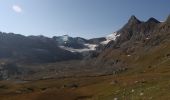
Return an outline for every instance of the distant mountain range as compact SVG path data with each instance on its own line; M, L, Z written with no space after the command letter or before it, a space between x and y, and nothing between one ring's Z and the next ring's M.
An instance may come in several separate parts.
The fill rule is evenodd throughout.
M116 32L105 37L90 39L86 39L79 37L71 37L67 35L59 36L55 36L51 38L46 37L42 36L25 36L17 34L0 32L0 58L3 59L10 59L15 61L34 62L51 62L67 60L78 59L83 59L83 55L86 51L86 56L88 52L95 52L105 48L112 47L121 47L121 45L124 49L126 47L131 45L129 44L135 43L132 41L144 41L150 39L154 36L159 34L160 33L166 33L170 32L169 28L170 18L169 16L165 22L160 22L154 18L151 18L146 21L147 22L141 21L134 16L133 17L132 15L127 24L124 25L124 27Z
M88 52L95 52L96 48L100 45L105 45L110 41L116 39L112 35L105 38L104 37L100 38L88 39L89 40L79 37L71 37L67 35L59 36L55 36L51 38L50 38L43 36L24 36L19 34L9 33L0 32L0 59L13 61L26 62L48 62L63 61L77 59L83 59L85 52L87 56L88 54Z
M53 39L47 37L41 36L29 36L27 37L22 35L10 33L2 33L1 31L0 36L0 58L2 59L6 59L14 61L25 62L50 62L66 60L73 59L80 59L81 57L80 55L76 53L72 53L66 50L62 49L59 47L57 42Z

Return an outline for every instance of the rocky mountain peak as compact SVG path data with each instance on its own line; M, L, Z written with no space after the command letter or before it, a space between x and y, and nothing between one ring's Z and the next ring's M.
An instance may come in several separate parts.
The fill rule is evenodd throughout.
M138 24L142 22L140 20L135 17L137 16L132 15L129 20L128 23L128 24L132 25L130 24Z
M150 18L145 22L148 23L160 23L158 20L152 17Z
M129 19L128 23L123 26L118 32L119 35L120 33L120 37L119 37L114 45L119 45L119 46L124 43L129 41L133 43L136 41L140 41L145 40L148 36L152 37L154 34L159 33L160 33L160 31L163 33L167 32L169 30L169 26L168 25L170 24L165 24L162 26L160 25L163 25L158 23L161 23L156 19L152 17L150 18L145 22L138 20L134 15ZM166 23L170 23L170 18L169 16L166 22Z

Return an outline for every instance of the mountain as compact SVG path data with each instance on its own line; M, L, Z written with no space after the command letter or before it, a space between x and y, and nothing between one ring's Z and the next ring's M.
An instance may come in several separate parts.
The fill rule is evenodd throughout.
M61 36L56 36L52 38L50 38L43 36L25 36L18 34L10 33L0 32L0 80L2 79L4 80L14 78L21 77L25 75L29 76L35 72L37 72L37 68L39 70L43 69L40 75L42 79L42 77L45 73L50 67L41 68L43 67L38 65L42 65L47 66L44 64L53 63L57 63L56 65L61 62L66 62L64 63L57 65L57 69L64 69L68 67L84 66L84 64L80 64L79 60L83 62L83 60L92 59L92 58L97 56L96 51L97 47L99 46L101 42L107 40L104 38L84 39L85 38L77 37L71 37L67 35ZM73 61L76 60L78 64L78 65L73 64L72 61ZM29 67L33 65L36 64L36 66L32 67ZM64 64L68 62L68 65ZM31 65L29 66L27 68L27 65ZM73 71L75 70L71 70L71 72Z
M0 59L3 60L7 60L15 62L32 63L38 63L55 62L59 61L76 60L76 59L79 60L86 58L92 54L92 52L95 52L97 47L98 47L101 42L107 40L104 38L85 39L80 37L71 37L67 35L61 36L54 36L53 38L49 38L44 36L25 36L17 34L11 33L0 32Z
M161 33L169 32L169 28L167 22L168 24L168 19L164 22L160 22L154 18L149 18L146 22L142 21L141 21L134 16L131 16L128 22L128 23L125 24L121 29L116 32L119 37L115 42L109 45L109 48L112 44L112 48L113 46L116 47L120 47L122 45L128 43L126 42L133 43L136 41L145 41L145 40L150 38Z
M128 68L131 66L135 67L143 65L145 62L142 61L146 61L149 66L151 62L155 62L153 63L156 64L162 63L160 59L165 59L163 58L157 59L160 57L165 57L163 56L169 54L166 47L168 47L170 43L169 44L170 34L170 28L169 17L163 22L158 21L154 18L150 18L146 21L141 21L134 16L131 16L129 20L121 29L114 33L119 36L114 39L116 40L111 41L105 46L104 47L97 58L94 62L93 65L100 66L104 69L111 68L114 70L118 70L119 71L123 69ZM147 53L149 52L148 56L144 57L145 53ZM164 54L163 54L159 52L164 51ZM153 53L154 52L156 52L157 50L157 54ZM154 54L155 55L150 55L150 54ZM158 58L154 57L157 56Z
M146 50L150 50L157 46L161 45L164 41L168 41L169 37L170 29L170 25L169 23L170 17L167 18L165 22L161 22L152 17L146 21L142 21L136 18L135 16L131 16L127 23L123 27L117 31L105 37L89 39L85 39L80 37L71 37L67 35L59 36L55 36L52 38L41 36L25 36L17 34L10 33L6 33L0 32L0 61L2 62L6 61L16 63L40 63L38 64L47 63L58 63L61 61L67 62L68 61L77 60L83 68L87 68L84 66L92 66L94 69L105 72L119 69L120 70L124 69L124 67L130 66L129 61L124 58L134 55L138 57L142 53ZM69 66L73 66L72 62Z
M102 42L106 41L106 38L103 37L99 38L86 39L79 37L71 37L67 35L62 35L64 36L54 36L53 38L57 43L60 48L71 52L83 53L86 52L92 52L96 50L101 43L102 45Z
M160 23L158 20L152 17L148 19L149 20L145 22L147 23Z
M52 62L64 60L76 59L80 59L82 57L78 54L69 52L69 51L59 48L57 42L50 38L49 38L42 36L29 36L27 37L22 35L10 33L2 33L1 31L0 36L0 59L8 59L13 61L26 62Z
M67 35L59 36L55 36L52 38L50 38L42 36L25 36L17 34L9 33L5 33L1 32L0 35L0 58L3 59L8 59L13 61L34 62L54 62L59 61L72 60L76 59L80 60L84 58L90 57L101 55L108 49L119 49L123 50L127 52L133 51L133 49L139 45L150 46L157 45L163 40L161 39L167 38L166 35L170 32L169 27L170 15L165 22L160 22L154 18L153 17L149 18L146 22L138 20L134 15L132 16L131 16L127 23L119 30L105 37L89 39L85 39L80 37L71 37Z
M59 46L64 46L73 48L77 49L81 49L87 47L84 45L87 41L88 40L78 37L74 38L67 35L62 35L64 36L54 36L53 39L56 40Z

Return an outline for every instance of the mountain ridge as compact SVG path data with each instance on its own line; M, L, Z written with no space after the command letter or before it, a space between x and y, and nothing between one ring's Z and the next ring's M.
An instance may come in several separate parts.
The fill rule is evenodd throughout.
M64 63L58 65L64 67L60 69L66 70L63 68L67 67L66 69L70 71L77 71L77 68L81 66L82 70L86 70L87 69L92 71L96 71L100 73L106 73L117 72L125 71L128 66L132 63L125 58L130 57L134 55L140 57L139 52L145 52L145 50L150 50L155 47L161 45L163 41L167 40L169 38L170 30L168 20L169 22L169 18L164 22L159 22L153 18L148 19L146 22L138 20L135 16L131 16L127 23L119 30L105 37L90 39L86 39L79 37L71 37L67 35L63 36L57 36L50 38L43 36L23 36L23 35L0 33L0 42L1 46L0 48L1 62L8 61L6 62L21 63L25 65L22 66L26 66L25 64L32 63L42 64L47 63L45 64L52 63L69 62L69 65L64 66ZM71 63L77 60L78 65ZM74 65L77 67L75 69ZM31 69L34 70L34 68Z

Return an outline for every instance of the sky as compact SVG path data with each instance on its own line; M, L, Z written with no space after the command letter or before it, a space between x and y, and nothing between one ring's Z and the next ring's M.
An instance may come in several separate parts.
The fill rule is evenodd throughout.
M131 15L135 15L139 19L145 21L150 17L154 17L160 21L164 21L170 13L170 0L0 0L0 31L5 32L11 32L28 36L29 35L42 35L50 37L55 36L65 35L69 35L75 37L82 37L87 38L102 37L112 33L120 29L128 20Z

